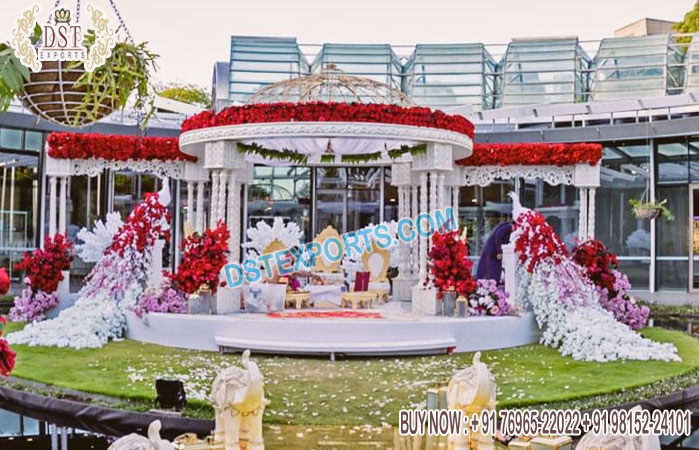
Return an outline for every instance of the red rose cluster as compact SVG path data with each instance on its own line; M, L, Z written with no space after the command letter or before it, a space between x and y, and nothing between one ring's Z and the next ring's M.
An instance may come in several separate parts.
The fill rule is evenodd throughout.
M513 227L513 233L516 233L515 250L518 255L521 263L528 262L526 269L528 272L532 273L537 265L541 262L547 261L555 264L561 263L562 259L568 255L565 245L560 238L546 221L543 215L534 211L528 211L519 215Z
M149 137L135 136L105 135L90 133L63 133L53 132L47 139L49 148L48 153L52 158L61 159L83 159L98 158L117 161L138 160L186 161L196 162L197 158L180 151L177 137Z
M432 276L434 286L438 289L438 298L441 298L443 293L448 290L454 290L461 296L467 296L475 290L476 283L472 276L472 270L473 262L468 259L468 250L467 243L460 238L458 230L443 232L438 232L432 235L432 245L428 253L431 263L430 272Z
M25 252L22 260L14 265L15 270L19 270L26 271L26 275L29 280L29 285L34 293L41 291L47 294L55 292L58 286L59 282L63 280L63 276L62 271L69 270L71 264L73 244L64 234L56 234L53 239L48 236L45 237L44 248L40 248L30 252Z
M144 201L137 205L128 217L126 221L117 232L111 245L108 247L107 252L117 252L122 257L125 253L125 249L131 247L135 249L138 253L142 253L144 249L153 246L156 240L162 236L164 239L169 240L169 231L166 226L170 219L170 215L166 207L159 202L157 193L146 193L144 197Z
M217 113L211 110L202 112L185 120L182 126L182 132L211 127L255 123L282 122L362 122L396 124L443 129L474 137L474 126L470 121L460 115L449 115L441 111L423 107L407 107L383 104L343 103L331 102L281 103L253 104L241 106L231 106Z
M9 376L13 369L15 365L16 354L10 347L8 342L4 339L0 339L0 374L4 376ZM3 329L6 324L6 320L4 316L0 316L0 338L2 337L3 333Z
M224 222L220 221L215 229L207 229L202 236L196 232L185 238L181 247L183 251L182 262L178 267L176 273L166 275L173 281L174 287L187 294L196 293L203 285L214 293L218 290L219 273L227 261L229 233Z
M614 292L614 287L616 279L616 275L614 271L618 268L618 260L616 254L608 251L603 243L597 240L591 239L579 244L573 249L572 256L576 263L585 268L587 276L594 284L601 288L605 288L610 293Z
M499 166L522 165L544 165L567 166L586 163L592 165L598 164L602 157L602 145L593 143L527 143L505 144L484 144L474 144L473 153L470 157L456 161L458 165L467 166L483 166L490 165Z

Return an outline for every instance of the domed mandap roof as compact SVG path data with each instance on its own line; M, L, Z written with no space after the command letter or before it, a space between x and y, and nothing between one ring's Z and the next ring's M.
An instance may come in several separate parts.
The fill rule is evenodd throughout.
M247 100L246 104L259 104L284 102L295 103L324 102L353 103L366 103L391 104L403 106L415 106L413 100L399 90L388 85L368 78L346 75L332 63L325 66L319 73L287 80L269 85L260 89Z

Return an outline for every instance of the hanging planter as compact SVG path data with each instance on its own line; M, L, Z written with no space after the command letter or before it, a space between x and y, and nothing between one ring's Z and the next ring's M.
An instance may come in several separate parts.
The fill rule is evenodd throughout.
M636 199L631 199L629 202L636 217L643 220L652 220L661 216L670 222L675 218L671 211L665 206L667 198L660 202L646 202Z
M0 112L4 112L12 99L19 98L26 108L43 119L68 127L82 127L87 126L117 110L123 109L133 94L133 108L139 112L138 122L144 127L153 110L153 98L149 91L150 72L156 69L155 61L157 56L148 50L144 43L135 45L114 4L110 2L121 23L119 29L124 30L127 36L126 41L116 43L110 54L100 66L88 72L82 62L43 61L40 71L31 72L17 59L9 45L0 43ZM100 55L104 42L100 42L93 29L89 29L84 36L83 44L90 60L93 46ZM29 41L34 44L41 40L42 30L37 25ZM93 16L93 27L99 28L99 16Z

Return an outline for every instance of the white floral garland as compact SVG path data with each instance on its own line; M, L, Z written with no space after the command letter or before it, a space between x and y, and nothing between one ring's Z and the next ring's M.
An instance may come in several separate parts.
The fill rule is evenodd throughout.
M599 293L594 286L584 275L583 269L567 256L563 256L560 263L545 260L538 263L531 274L526 269L530 258L534 256L533 249L525 249L526 260L519 267L520 282L518 286L516 303L521 305L531 304L539 326L543 331L541 340L543 344L558 348L561 354L570 356L577 360L602 362L622 359L643 360L681 361L673 344L655 342L645 338L622 323L617 321L612 313L601 307ZM511 238L512 243L524 232L529 236L541 232L529 223L524 216ZM520 209L518 216L529 210Z

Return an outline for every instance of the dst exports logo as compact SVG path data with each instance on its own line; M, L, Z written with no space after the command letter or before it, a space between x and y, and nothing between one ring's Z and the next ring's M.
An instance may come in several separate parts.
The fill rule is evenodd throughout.
M83 39L82 27L78 24L71 24L71 11L67 9L56 9L54 12L54 24L47 24L42 27L42 46L38 48L38 59L41 61L85 61L87 58L87 49L82 45Z
M71 61L82 62L86 71L91 72L102 65L106 59L110 57L116 42L113 29L102 11L89 4L86 7L90 23L90 28L83 27L79 20L79 14L68 8L56 8L49 17L47 23L40 25L36 19L41 9L36 5L24 12L17 22L18 26L13 31L12 43L15 55L23 64L35 72L41 71L43 61Z

